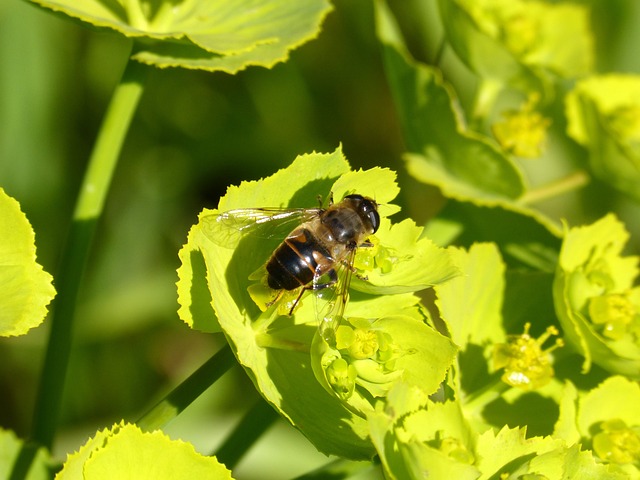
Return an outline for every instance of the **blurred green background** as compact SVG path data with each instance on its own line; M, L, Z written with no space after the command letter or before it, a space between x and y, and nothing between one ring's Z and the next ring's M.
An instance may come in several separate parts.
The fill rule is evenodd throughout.
M179 249L202 207L214 207L228 185L266 176L287 165L300 153L333 151L339 144L354 167L384 166L399 171L402 212L422 222L436 213L444 202L437 192L410 179L403 171L401 134L386 83L374 31L373 10L371 0L339 0L325 22L319 38L293 51L290 60L271 69L251 68L234 76L176 69L150 70L146 89L127 139L90 259L78 309L77 326L64 403L61 436L54 453L73 452L92 432L122 418L132 421L215 352L223 340L192 331L178 319L175 286ZM104 110L124 67L128 45L120 36L88 29L17 0L0 1L0 186L20 202L35 231L39 262L54 276L78 189ZM25 337L0 341L0 425L28 437L35 393L47 332L47 323ZM166 429L170 435L192 441L201 452L209 453L243 412L258 399L248 379L238 367ZM635 0L593 0L599 71L640 72L640 3ZM566 217L572 224L591 222L610 210L616 210L636 237L632 250L639 251L639 207L596 181L582 191L542 205L553 218ZM397 0L392 3L417 58L432 62L442 36L434 0ZM287 441L296 442L296 451L303 447L297 432L283 422L270 431L268 438L243 465L249 479L251 464L259 466L257 479L268 469L279 479L283 474L270 465L280 464L269 449L281 450ZM442 63L446 78L454 84L463 105L470 104L476 81L456 60L451 50L445 50ZM575 157L550 170L548 164L526 164L534 183L574 166ZM294 459L293 472L301 473L324 459L308 445L308 452ZM554 113L554 128L562 129L561 108ZM415 17L416 8L425 14Z

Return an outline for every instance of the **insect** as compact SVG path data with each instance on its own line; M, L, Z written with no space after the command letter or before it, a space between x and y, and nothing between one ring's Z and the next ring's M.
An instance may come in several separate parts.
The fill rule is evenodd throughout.
M311 290L317 293L316 311L323 336L331 330L335 330L346 305L351 278L355 270L353 263L358 247L369 245L367 238L378 230L380 219L377 203L373 199L357 194L346 195L340 203L332 203L326 208L304 209L289 209L265 208L232 210L202 218L205 233L213 242L223 245L236 238L237 234L243 235L271 223L294 222L298 224L274 251L265 264L267 285L271 289L278 292L270 305L276 302L283 292L299 289L299 293L289 312L290 316L305 292Z

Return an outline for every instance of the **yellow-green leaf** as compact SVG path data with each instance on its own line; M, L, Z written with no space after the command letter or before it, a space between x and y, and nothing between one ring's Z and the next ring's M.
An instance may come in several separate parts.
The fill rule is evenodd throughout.
M610 75L594 76L581 81L567 97L566 102L569 135L588 149L590 166L599 178L635 198L640 199L640 127L640 75L611 74Z
M299 0L292 2L285 0L248 0L208 2L195 0L148 2L141 0L122 2L110 2L106 0L30 0L36 4L97 27L107 28L142 41L133 58L139 61L159 67L179 67L233 73L252 65L269 67L288 58L288 52L318 35L321 22L332 8L327 0Z
M367 437L365 421L350 412L318 383L311 369L309 349L314 335L318 330L313 299L305 297L293 316L278 316L276 311L261 312L246 290L254 281L249 278L264 263L294 225L277 238L265 238L250 235L240 236L230 245L217 245L203 231L207 222L202 219L216 212L205 210L200 216L200 222L192 227L188 241L181 254L180 280L178 284L181 306L181 317L189 321L196 311L202 312L206 302L211 302L220 327L224 332L239 362L247 371L261 395L286 418L299 428L320 451L356 459L370 458L374 450ZM219 211L247 208L270 207L318 208L318 194L327 199L339 177L351 170L340 148L330 154L314 153L300 156L288 167L267 178L230 187L218 204ZM397 191L392 175L382 169L376 169L377 174L360 173L365 183L358 182L358 176L350 176L339 183L339 190L357 189L360 194L392 201ZM202 281L202 261L205 265L210 297L202 295L199 300L193 296L202 290L194 284ZM213 332L219 325L212 323L200 324L194 316L192 326ZM382 185L377 176L388 179L390 184ZM201 317L204 322L211 322L214 316ZM340 418L339 422L327 421Z
M191 479L214 480L232 480L231 472L214 457L209 457L199 454L190 443L179 440L172 440L161 431L145 432L135 425L122 422L109 429L100 431L75 453L68 457L61 472L56 476L56 480L95 480L104 479L169 480Z
M555 3L531 0L440 0L438 5L449 41L461 60L481 77L492 79L518 87L528 87L543 86L545 82L544 73L549 72L565 78L572 78L587 73L593 68L594 58L593 38L589 24L589 11L585 6L566 2Z
M0 187L0 335L6 336L20 335L41 324L47 313L47 306L55 295L55 290L52 284L52 278L36 261L35 235L31 226L16 200L10 197Z

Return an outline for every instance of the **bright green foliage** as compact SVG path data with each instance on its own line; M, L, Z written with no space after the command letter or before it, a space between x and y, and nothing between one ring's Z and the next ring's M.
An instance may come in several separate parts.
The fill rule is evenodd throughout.
M589 25L589 12L586 7L575 4L520 0L440 0L438 4L448 39L461 60L481 78L525 89L548 87L551 80L547 76L552 74L567 78L571 78L586 74L592 69L594 61L593 40Z
M368 415L371 436L376 447L388 478L397 479L415 479L424 478L427 473L430 478L440 478L473 479L478 478L480 473L473 464L477 461L474 456L477 434L469 427L456 402L434 403L417 387L399 383L389 393L385 405Z
M623 377L615 376L609 378L597 387L579 397L574 386L568 383L561 406L560 419L553 434L572 443L579 442L593 449L594 453L603 461L610 464L611 471L624 473L629 476L622 478L637 478L640 474L640 411L637 407L640 403L640 388L636 382L632 382Z
M567 117L569 122L568 134L588 149L591 168L603 181L640 200L640 122L640 76L634 75L610 74L590 77L577 83L576 87L566 98Z
M161 431L143 432L136 426L122 422L109 429L100 431L75 453L68 457L63 468L56 476L56 480L95 480L107 478L120 479L154 480L175 479L232 480L231 472L213 457L204 456L196 452L191 444L178 440L172 440Z
M411 155L407 155L408 171L420 178L428 178L430 183L442 188L447 194L460 199L476 198L492 204L499 200L515 199L522 194L523 188L521 175L516 166L489 142L487 138L466 129L461 119L461 114L453 91L444 82L438 71L425 65L418 64L409 58L394 22L380 2L376 10L378 34L382 42L385 65L400 118ZM493 174L486 175L487 170Z
M438 187L446 197L484 207L498 207L527 217L526 221L539 224L554 234L559 234L560 230L553 222L540 213L519 202L520 197L525 193L523 174L514 161L487 136L466 127L462 110L452 88L443 80L439 70L417 62L410 58L394 20L382 2L378 2L376 10L378 35L383 46L383 59L409 152L404 155L407 167L410 174L420 181ZM541 118L536 122L545 124Z
M567 446L563 441L549 437L534 437L526 438L526 429L512 429L505 427L496 434L489 430L481 435L478 441L477 455L481 459L479 467L486 475L478 478L491 478L490 474L498 472L506 478L530 478L534 479L545 478L549 479L564 478L596 478L605 480L621 480L625 477L617 473L611 472L608 467L598 463L589 452L581 451L579 445Z
M269 67L288 58L288 52L318 35L320 24L331 8L327 0L301 0L294 2L279 0L209 2L200 0L146 2L141 0L114 3L103 0L30 0L36 4L95 26L114 30L126 36L145 41L132 57L136 60L159 67L177 67L233 73L253 65Z
M12 478L12 473L16 467L22 449L26 448L25 443L21 440L11 431L0 429L0 478L7 479ZM50 470L52 467L52 462L48 454L44 448L39 448L35 454L35 458L26 476L22 477L26 480L49 480L51 477Z
M458 405L454 402L432 403L418 388L399 383L389 393L385 406L368 415L373 440L378 450L387 476L394 479L444 478L478 479L501 478L575 478L622 479L626 477L606 466L598 464L590 453L580 451L578 446L568 446L563 440L550 437L526 437L526 429L504 427L496 434L491 429L479 435L468 423Z
M0 258L0 335L5 336L21 335L41 324L47 313L47 306L56 294L52 282L52 278L36 261L35 235L32 228L16 200L10 197L0 187Z
M584 356L584 369L589 370L592 361L613 372L627 375L633 378L640 378L640 287L632 285L639 274L638 257L620 255L630 236L624 226L614 215L610 214L592 225L572 228L567 231L562 247L554 285L554 298L557 314L568 342Z
M349 318L336 330L336 346L330 346L318 336L315 340L312 355L312 365L317 377L328 391L337 395L353 410L362 416L375 409L375 400L384 396L400 380L420 387L424 392L435 393L453 361L457 349L451 341L426 325L423 317L396 314L373 319Z
M463 274L441 285L434 287L437 298L436 305L452 339L460 348L455 369L456 373L447 379L447 385L453 389L454 397L461 400L461 408L478 433L497 425L487 416L484 410L508 385L515 388L502 398L512 405L512 416L525 423L531 415L525 405L519 406L518 401L527 393L535 390L538 395L559 396L559 386L553 382L554 374L550 352L553 347L543 350L542 345L551 333L546 333L537 339L528 334L527 322L541 323L549 319L539 314L544 311L538 304L543 299L532 294L532 290L537 292L537 287L528 276L512 278L508 289L505 280L505 265L495 244L475 244L468 251L461 249L450 249L455 261ZM506 291L522 288L517 305L511 306L512 298L506 298ZM511 324L521 321L525 324L523 334L513 335ZM526 303L521 299L523 290L532 299ZM542 286L551 289L551 282L543 282ZM552 303L550 297L542 301ZM549 304L549 316L553 312Z
M621 220L605 211L622 204L624 218L634 219L640 194L640 82L636 75L592 75L620 56L615 21L634 9L626 2L577 2L569 0L451 0L400 2L373 1L374 16L358 15L357 33L377 34L387 84L368 99L376 122L391 133L380 138L383 153L407 146L401 158L410 176L428 188L411 185L400 193L395 171L380 166L354 172L341 151L305 154L270 177L229 187L215 210L203 209L180 251L177 287L180 320L229 344L133 425L123 423L98 433L67 460L58 478L232 478L214 457L202 457L188 443L172 441L154 428L179 414L237 359L272 415L282 416L323 453L338 456L341 464L380 467L389 479L640 479L640 294L638 257L621 253L637 247ZM253 65L269 67L287 59L290 51L315 37L331 7L329 0L152 1L148 0L30 0L32 4L133 40L133 54L99 137L96 157L116 159L142 89L141 64L234 73ZM300 223L265 222L254 229L247 218L233 228L218 221L222 212L251 208L319 208L355 192L374 198L379 205L380 227L356 253L345 312L331 316L334 290L278 292L268 287L265 266L277 245ZM35 262L34 234L15 202L0 192L1 269L0 334L17 335L41 323L54 292L49 275ZM291 116L295 140L307 141L303 110L317 98L305 58L272 82L246 77L250 98L244 105L221 84L214 103L222 99L249 145L258 145L251 124L241 117L248 104L270 121L271 103L279 105L279 119ZM33 439L48 446L56 436L55 417L48 409L62 390L66 361L43 377L43 398L52 397L37 408ZM91 196L98 180L101 201L91 203L92 216L80 200L75 219L98 219L112 170L91 167L81 190ZM66 325L52 327L50 358L60 359L70 343L76 290L66 296L59 281L60 298L66 298ZM257 408L247 416L217 456L230 467L249 445L236 446L236 440L264 430L255 423ZM188 139L203 139L202 131L190 132L205 114L183 108L170 118ZM6 477L23 444L12 433L1 433ZM41 449L28 478L43 478L49 459ZM424 226L409 219L392 221L402 204L427 220ZM327 107L328 116L317 120L343 129L342 111ZM70 248L71 264L82 265L88 248ZM259 126L259 140L276 146L279 136ZM224 148L238 149L232 136L221 147L211 158L224 158ZM338 469L327 468L308 476L339 478ZM336 29L334 52L349 53ZM584 218L603 217L591 225L573 227ZM595 32L600 50L612 58L595 58ZM389 114L390 101L396 109L399 130ZM598 177L581 195L574 191L594 179ZM361 12L355 4L343 12ZM366 147L378 146L365 136ZM347 84L333 92L339 98ZM119 315L108 305L106 315Z
M435 287L438 299L436 303L443 319L446 323L453 341L463 349L470 343L480 345L487 341L504 342L506 338L501 313L504 285L504 265L495 244L475 244L468 252L461 249L451 249L457 265L464 274L457 277L446 283ZM466 298L461 303L460 298Z
M229 339L239 361L246 368L261 394L306 435L321 451L351 458L369 457L372 452L363 411L372 408L371 399L382 396L398 378L421 384L428 393L436 390L453 360L455 348L450 341L426 325L414 298L410 293L453 277L459 273L446 251L419 237L421 229L408 221L393 226L384 216L398 209L386 207L398 192L393 173L386 169L352 172L339 149L331 154L311 154L298 157L291 166L266 179L229 188L219 205L219 211L265 206L317 207L319 195L327 199L332 191L336 202L345 194L356 192L376 199L384 223L374 237L374 247L359 249L366 258L357 261L368 280L353 281L353 289L386 296L354 295L345 312L346 317L364 316L362 320L344 321L342 328L335 332L338 343L330 346L318 336L318 322L313 300L305 295L291 318L275 306L266 309L255 304L247 289L253 285L255 274L294 225L272 238L264 238L259 235L231 236L223 246L209 239L224 236L225 230L215 233L207 219L213 212L203 211L200 223L192 228L180 258L187 259L178 272L182 319L199 329L204 325L192 312L201 310L206 296L195 286L203 272L192 265L206 265L210 296L219 325ZM213 323L203 328L212 332L219 326ZM199 293L197 299L189 296L194 291Z
M363 292L375 294L392 294L416 291L435 285L443 283L460 274L448 255L442 255L442 249L425 237L421 238L423 229L409 219L393 225L389 220L383 220L379 229L374 236L374 247L370 249L361 249L358 253L357 264L361 266L367 278L366 282L354 277L352 282L353 288ZM418 266L429 266L423 270ZM372 263L368 258L373 258Z

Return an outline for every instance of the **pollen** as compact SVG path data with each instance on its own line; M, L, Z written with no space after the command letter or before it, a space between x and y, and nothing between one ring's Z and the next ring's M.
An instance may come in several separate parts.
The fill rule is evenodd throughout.
M506 344L495 344L493 352L493 362L496 369L504 368L504 372L501 378L506 384L525 390L532 390L542 387L550 382L554 374L550 353L555 349L564 345L563 339L556 339L555 344L545 350L541 346L552 336L556 336L560 333L555 327L551 326L537 339L529 336L530 323L526 323L523 334L510 336Z
M358 359L372 358L378 351L379 347L378 336L378 332L372 330L356 329L354 332L354 341L349 348L349 353L353 358Z

